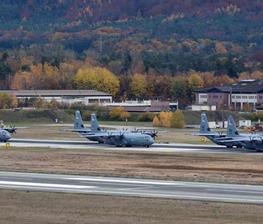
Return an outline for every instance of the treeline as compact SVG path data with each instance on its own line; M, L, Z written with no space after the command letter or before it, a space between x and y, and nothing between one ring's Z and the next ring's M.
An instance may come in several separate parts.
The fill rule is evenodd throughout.
M97 66L88 58L84 60L76 60L72 59L56 64L54 61L47 58L38 63L34 57L26 56L18 58L10 57L6 53L2 55L0 63L1 88L17 90L24 89L94 89L106 92L111 93L115 100L140 99L150 99L169 100L171 101L178 100L181 107L191 104L194 100L194 90L199 88L229 84L236 82L243 79L263 79L263 72L259 71L239 73L238 78L231 78L227 75L218 75L214 72L201 72L191 71L178 73L174 76L163 74L140 73L126 74L116 74L105 67Z

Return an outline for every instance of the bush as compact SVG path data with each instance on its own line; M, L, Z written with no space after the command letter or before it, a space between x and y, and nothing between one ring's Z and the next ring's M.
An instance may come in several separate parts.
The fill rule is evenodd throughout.
M183 128L185 125L185 121L184 116L182 112L183 111L178 110L175 112L161 112L158 117L157 114L153 119L153 126L156 127L176 128Z
M172 114L171 121L171 127L176 128L184 128L185 124L185 121L184 116L181 110L177 110Z
M146 112L147 113L140 114L138 118L138 121L145 122L149 122L153 121L154 117L155 119L155 114L154 113Z
M113 120L124 120L124 121L130 117L130 113L127 112L127 110L126 112L124 108L120 107L115 107L117 108L113 108L109 113L110 119Z
M9 95L5 93L0 93L0 109L8 109L17 107L18 103L17 98L15 96Z
M153 120L153 127L160 127L160 121L157 115L156 115Z

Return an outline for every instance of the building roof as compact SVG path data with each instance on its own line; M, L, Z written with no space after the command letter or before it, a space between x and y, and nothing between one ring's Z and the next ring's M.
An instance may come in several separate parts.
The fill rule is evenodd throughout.
M263 80L243 80L239 82L234 84L229 85L212 87L199 89L194 92L201 93L209 93L213 92L220 93L248 93L246 94L253 93L263 93Z
M126 110L124 111L131 112L155 112L168 111L170 109L170 105L168 101L150 101L150 104L135 105L129 104L131 105L127 105L121 106ZM109 107L115 107L119 105L117 103L116 106L114 106L114 102L113 104L110 104Z
M0 93L5 93L19 97L29 97L48 96L91 96L111 96L111 94L94 90L0 90Z

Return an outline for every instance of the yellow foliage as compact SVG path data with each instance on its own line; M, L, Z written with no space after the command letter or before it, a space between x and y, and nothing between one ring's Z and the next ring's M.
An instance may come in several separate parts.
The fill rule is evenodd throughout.
M132 78L132 83L131 81L130 87L132 94L136 97L142 98L146 92L147 83L146 80L145 76L141 74L134 74Z
M170 112L161 112L159 116L160 124L160 126L169 128L171 127L171 123L172 115L174 113Z
M9 95L5 93L0 93L0 109L5 109L17 107L18 101L17 103L17 98L15 96Z
M77 72L73 79L75 84L77 88L84 89L88 88L90 89L94 89L111 93L114 97L116 95L119 89L119 81L117 77L107 69L99 67L92 67L88 68L80 68Z
M14 76L11 83L11 89L55 89L59 88L62 77L59 72L58 68L55 67L45 63L43 66L40 64L35 65L31 65L30 68L31 71L27 72L24 72L18 71Z
M171 121L171 127L176 128L184 128L185 124L185 121L184 116L181 110L177 110L172 114Z
M204 82L201 76L197 73L191 73L188 78L188 80L189 84L195 88L202 88L204 86Z
M126 111L123 111L120 116L121 120L127 121L126 120L130 117L130 113Z
M40 97L39 97L34 101L33 106L37 108L42 108L46 107L46 102Z
M153 126L155 127L159 127L160 125L160 121L157 115L156 115L153 120Z
M156 127L176 128L183 128L185 125L184 116L182 112L183 111L178 110L177 111L173 113L174 112L161 112L159 115L159 117L157 116L154 117L153 122L153 126Z
M115 120L115 119L119 120L117 119L122 119L121 115L122 117L122 115L125 116L125 112L126 112L123 107L115 107L117 108L113 108L110 112L109 115L111 119Z

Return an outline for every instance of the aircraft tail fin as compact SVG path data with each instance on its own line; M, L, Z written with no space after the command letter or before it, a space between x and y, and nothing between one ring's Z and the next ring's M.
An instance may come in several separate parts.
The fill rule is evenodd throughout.
M99 124L97 120L96 114L91 114L91 131L93 132L97 132L101 131L100 126L99 128Z
M228 121L227 134L228 137L234 137L239 135L239 132L237 131L236 124L231 114L228 118Z
M82 117L80 111L77 110L75 113L74 128L75 129L84 129L85 128L83 122Z
M206 134L211 132L210 127L209 129L208 121L207 117L205 113L203 113L201 114L200 125L200 131L198 131L202 134Z

